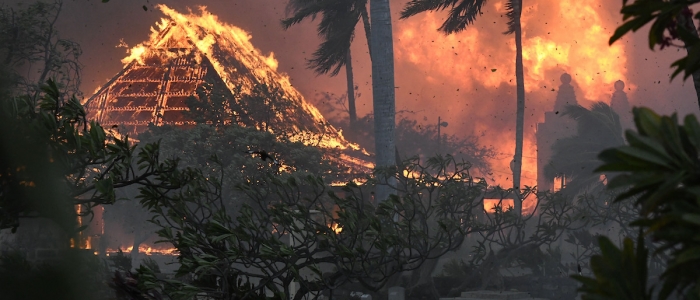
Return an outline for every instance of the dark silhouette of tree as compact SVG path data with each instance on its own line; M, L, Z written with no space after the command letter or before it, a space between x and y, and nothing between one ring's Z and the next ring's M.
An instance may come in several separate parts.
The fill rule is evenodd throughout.
M684 80L692 76L698 103L700 107L700 62L697 58L700 53L700 36L693 20L700 17L699 12L694 15L690 6L700 2L700 0L661 1L657 0L637 0L635 1L623 1L622 14L624 23L618 27L609 41L610 46L631 31L635 32L646 25L652 22L648 36L649 46L652 50L657 44L662 49L669 47L684 48L687 55L671 63L671 68L675 70L670 78L674 78L681 73L684 73ZM675 44L678 40L683 44Z
M158 235L178 248L180 265L177 274L197 276L191 282L158 279L150 268L140 267L136 273L123 276L134 279L143 296L190 297L204 294L213 299L234 299L254 297L270 292L278 299L302 300L305 295L335 288L347 282L359 282L368 289L377 290L397 273L418 268L425 260L436 258L458 247L464 239L466 225L458 220L470 220L482 209L481 196L487 186L483 180L475 180L469 173L469 165L449 159L435 159L422 166L413 161L401 166L401 170L391 175L397 179L398 194L377 205L371 203L371 192L376 181L371 178L362 187L349 182L338 195L324 184L322 178L312 175L293 174L264 176L262 185L249 180L238 187L250 201L235 212L228 210L222 188L225 175L219 159L212 157L206 173L199 169L187 168L163 177L168 183L187 182L187 186L175 189L173 183L141 189L142 204L157 216L152 219L160 228ZM289 291L292 283L300 284L295 296ZM404 170L414 172L415 178L401 176ZM447 173L451 176L432 176Z
M632 225L638 228L637 240L628 237L620 247L606 237L598 238L602 253L592 257L590 261L593 271L593 277L572 276L583 285L579 289L584 299L610 298L617 299L696 299L700 293L699 277L700 271L697 267L700 262L700 245L696 237L700 228L698 220L700 208L697 201L700 161L698 157L700 141L700 124L695 115L687 115L681 122L676 114L669 116L661 116L646 108L633 108L636 130L626 131L627 144L600 152L599 158L604 162L596 171L618 173L608 184L609 189L625 189L614 201L633 203L640 210ZM657 283L649 282L649 258L664 257L667 263Z
M395 96L393 42L389 0L369 0L373 25L371 29L366 9L367 1L353 0L341 1L305 0L291 1L289 8L295 15L281 22L285 28L322 13L323 17L319 25L318 31L324 41L316 52L310 63L320 74L328 73L337 74L350 57L349 51L356 24L362 17L367 37L372 62L373 105L375 118L376 168L384 168L396 166L395 127ZM377 198L382 200L388 198L391 191L392 179L387 177L387 185L377 185ZM354 85L348 84L348 97L354 93ZM348 103L352 107L355 103Z
M0 64L5 71L9 73L7 77L12 83L16 95L28 94L35 98L41 93L40 86L50 79L57 83L63 94L79 94L81 65L77 58L83 53L79 44L70 40L61 38L56 28L56 23L61 13L63 2L59 0L51 2L37 2L29 4L21 4L16 7L0 5ZM25 76L21 74L37 74L30 76Z
M522 161L525 96L522 54L522 46L521 13L523 4L523 0L508 0L506 3L508 22L508 29L503 34L514 34L516 47L516 107L516 146L513 161L513 185L515 189L520 190L520 185ZM449 8L450 10L447 18L438 30L448 34L459 32L465 29L476 20L477 17L482 14L482 7L486 4L486 0L411 0L401 13L401 18L405 19L418 14L429 11L442 11ZM522 213L522 201L515 201L515 209L517 213Z
M544 168L548 180L552 180L556 177L562 175L571 179L566 185L565 192L572 196L600 181L600 174L593 172L602 163L597 156L603 150L624 144L624 139L622 135L622 129L618 114L613 111L611 107L601 101L592 106L590 110L578 105L570 105L565 108L564 114L577 122L577 135L557 140L552 147L553 154L549 162Z
M356 25L362 19L369 47L370 41L370 25L367 10L367 0L291 0L288 4L287 10L292 16L281 21L285 30L307 18L315 19L318 14L323 15L318 27L318 34L324 40L314 53L313 57L308 63L308 67L315 70L317 74L330 74L335 77L344 65L346 70L348 106L350 125L353 126L357 120L355 100L355 86L353 78L352 61L350 46L354 38Z

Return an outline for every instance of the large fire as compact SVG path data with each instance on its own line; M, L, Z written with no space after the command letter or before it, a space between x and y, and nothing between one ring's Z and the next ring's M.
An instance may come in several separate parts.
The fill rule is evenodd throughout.
M436 110L435 101L452 101L449 111L439 111L444 119L460 120L465 125L446 129L482 135L481 142L495 147L502 155L492 161L495 182L509 188L512 178L509 166L514 154L515 96L515 45L513 35L503 35L507 21L504 1L490 1L476 22L461 33L446 35L437 31L447 12L423 14L404 21L398 21L395 30L395 53L398 64L404 64L418 70L420 75L411 75L410 81L422 80L431 87L452 88L449 92L434 92L439 96L421 95L423 101L411 102L420 108ZM627 87L634 90L637 86L627 81L627 62L625 43L621 42L608 46L608 39L617 26L619 8L601 0L558 0L526 1L522 14L524 74L526 94L525 136L521 185L536 185L537 170L536 159L535 124L543 120L544 112L552 109L560 74L566 72L572 75L579 103L586 105L592 101L609 102L614 82L618 80L626 81ZM402 92L406 98L415 98L416 90L399 90L397 96ZM400 76L396 85L402 85Z
M149 40L128 50L128 56L122 60L126 67L135 62L143 66L147 59L154 56L174 58L182 54L172 49L195 49L206 57L230 90L235 90L239 85L244 93L252 90L256 80L264 82L273 82L280 85L284 92L291 97L291 101L298 101L301 108L313 116L313 122L320 132L305 131L294 124L292 129L298 134L287 137L294 141L298 141L324 148L362 150L359 146L344 139L342 132L329 125L316 107L308 103L292 85L288 76L277 71L278 63L273 54L264 55L250 43L251 35L238 27L221 22L216 16L207 11L205 7L200 7L199 15L193 12L182 14L164 5L156 6L166 15L152 30ZM233 56L235 63L226 60ZM250 71L251 76L240 75Z
M397 67L397 108L404 107L431 115L439 114L451 124L445 131L460 134L474 134L479 136L482 144L496 148L500 155L491 161L494 173L485 176L492 183L510 187L512 180L512 173L509 166L514 153L515 97L515 48L513 35L503 35L506 25L504 1L489 1L476 22L460 33L445 35L437 31L446 12L423 14L407 20L395 20L394 47ZM637 86L627 78L627 49L623 41L610 46L606 43L619 22L619 5L601 0L560 1L548 0L535 2L526 0L522 15L526 100L525 136L521 185L535 186L537 178L537 147L534 137L536 123L542 121L544 111L551 110L561 74L566 72L572 75L579 103L586 105L593 101L609 101L613 83L618 80L624 80L628 89L635 90ZM202 7L199 12L182 14L162 5L158 5L165 16L152 31L149 41L133 47L123 62L128 64L134 61L144 64L144 57L155 47L194 46L208 57L230 89L239 82L230 77L237 70L217 58L217 48L234 53L244 67L253 71L260 77L278 82L287 90L303 99L292 85L288 76L277 71L278 63L273 53L265 55L250 44L251 35L240 28L222 22ZM357 145L344 141L340 131L333 129L339 138L324 138L318 145L329 148L358 149ZM303 105L320 124L326 124L323 117L313 105L303 101ZM396 1L392 8L394 12L400 11L404 1ZM177 40L176 45L163 45L163 41ZM170 26L177 26L180 30L166 30ZM404 68L415 72L398 71ZM439 105L442 100L450 105ZM525 203L526 208L535 204Z

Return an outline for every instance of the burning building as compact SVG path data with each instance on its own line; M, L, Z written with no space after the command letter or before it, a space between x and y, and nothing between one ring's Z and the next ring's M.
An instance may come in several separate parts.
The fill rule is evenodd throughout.
M101 87L84 103L89 115L105 127L116 126L122 127L126 133L137 134L144 131L149 124L157 125L192 126L198 122L190 108L192 102L209 103L214 98L221 99L221 110L228 116L219 120L205 120L209 123L233 123L243 126L252 126L275 134L282 138L328 149L339 149L344 151L338 159L344 164L354 169L370 170L373 166L366 158L368 154L356 144L347 141L339 130L330 125L316 108L305 100L303 96L291 85L289 77L276 71L277 62L272 55L266 57L250 43L248 33L237 27L219 22L216 17L203 9L199 15L193 13L181 14L161 4L160 9L166 16L153 28L149 41L138 45L129 50L129 56L121 61L125 64L124 69Z
M307 145L340 151L340 155L327 155L327 159L334 161L350 170L349 179L370 172L374 165L367 160L369 154L357 145L346 140L340 131L328 123L315 106L307 102L301 94L291 85L289 77L276 71L277 62L272 55L265 56L251 44L249 34L237 27L219 22L216 17L202 8L200 14L192 13L182 14L160 4L159 9L166 15L153 29L149 40L130 49L129 56L122 60L124 68L90 97L85 104L89 117L97 121L104 127L119 127L122 133L137 134L145 131L150 125L188 127L203 123L252 127L272 133L281 139L301 142Z

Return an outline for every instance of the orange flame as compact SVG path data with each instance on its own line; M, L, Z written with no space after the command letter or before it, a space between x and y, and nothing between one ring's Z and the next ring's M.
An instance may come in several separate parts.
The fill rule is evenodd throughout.
M525 7L522 16L523 40L523 56L525 72L525 86L527 93L542 88L543 84L552 86L552 75L559 76L563 70L571 73L584 93L584 99L597 100L609 99L609 88L616 80L626 80L626 65L625 46L622 42L608 46L608 40L615 26L612 20L606 22L599 6L600 0L562 1L550 0L545 3L535 4ZM436 77L428 77L429 80L449 80L467 89L473 89L475 85L497 88L501 84L515 85L515 46L513 36L500 34L505 28L504 20L487 13L480 18L497 20L484 29L481 23L488 20L478 20L476 24L457 34L446 35L432 30L426 32L425 28L438 29L441 24L441 14L426 14L402 26L397 38L396 59L409 61L424 70L430 70ZM493 6L497 14L507 13L502 2L496 2ZM436 57L439 59L426 59L426 57ZM548 74L551 70L559 74Z
M483 207L485 211L489 213L493 213L496 206L500 205L502 210L505 211L514 206L514 200L512 199L484 199L483 202Z
M338 234L342 232L343 228L338 225L340 224L336 223L334 223L330 226L331 228L335 233L336 234Z
M512 173L509 166L514 154L515 74L515 44L513 35L503 35L506 25L504 1L497 1L484 8L484 14L463 32L447 35L437 31L445 16L445 12L423 14L398 23L395 33L395 53L397 61L420 71L413 73L424 74L421 79L432 86L455 87L459 107L454 107L456 103L450 103L449 118L465 120L465 114L469 115L462 128L457 126L446 129L482 135L481 143L495 147L502 154L492 161L496 183L508 187L512 185ZM543 120L543 112L552 110L560 75L565 72L572 75L580 104L587 105L586 101L609 101L614 81L625 80L628 88L635 89L636 85L627 81L627 67L626 44L619 42L609 46L608 40L617 25L619 8L601 0L547 0L537 2L527 1L522 13L523 60L526 95L526 112L521 187L536 185L537 170L536 157L535 124ZM433 99L422 105L435 112L437 99ZM525 208L533 206L535 201L526 201ZM506 118L495 117L504 114L510 116ZM444 97L455 97L445 92Z
M134 62L141 64L156 51L159 56L174 57L181 54L170 51L158 51L164 49L171 49L175 48L188 49L193 46L210 61L229 89L234 90L239 84L244 92L250 92L255 84L251 79L239 76L237 66L222 62L223 57L218 49L224 50L224 56L229 55L234 56L242 66L238 66L246 69L253 73L256 79L266 82L274 82L280 85L287 95L291 95L292 101L298 101L303 108L314 117L314 124L322 124L321 133L308 133L287 137L294 141L313 141L313 144L324 148L361 150L359 146L344 139L340 131L327 124L324 118L315 106L309 104L297 90L292 86L289 76L278 72L278 63L273 53L264 55L250 43L251 35L238 27L221 22L218 17L208 12L204 6L199 7L200 14L196 14L191 11L187 14L182 14L161 4L157 6L166 16L153 28L148 42L139 44L128 50L128 56L122 60L125 66Z
M167 255L176 255L180 252L175 248L154 248L150 246L146 245L141 245L138 250L140 254L144 254L149 256L154 254ZM111 248L106 250L107 257L108 256L119 252L119 249L113 249ZM121 248L123 253L128 254L133 250L133 246L128 246L130 247Z

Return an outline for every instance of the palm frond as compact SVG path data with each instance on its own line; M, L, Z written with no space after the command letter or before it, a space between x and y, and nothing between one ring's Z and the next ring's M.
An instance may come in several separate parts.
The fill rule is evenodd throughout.
M337 75L345 65L348 52L354 36L354 31L356 26L360 19L362 9L366 7L368 0L291 0L288 5L288 11L294 13L292 17L282 20L282 25L285 29L308 18L314 19L320 13L322 16L317 28L317 33L323 40L318 49L313 53L312 58L307 62L307 67L312 69L318 74L325 74L329 73L333 76Z
M401 13L400 19L405 19L418 14L428 11L440 11L445 9L449 7L454 7L459 0L411 0L404 8Z
M506 15L508 19L507 27L507 31L503 32L505 34L513 34L520 25L520 19L522 8L522 0L508 0L505 6L507 11Z
M405 7L401 14L401 18L404 19L417 14L428 11L441 11L450 8L448 17L438 30L443 32L449 34L461 31L474 22L477 16L481 14L482 8L485 4L487 0L412 0Z
M314 69L317 74L325 74L330 73L331 76L336 76L345 65L347 55L354 37L354 33L356 26L360 19L360 10L356 5L359 1L353 1L344 0L344 5L338 5L325 11L322 19L318 26L318 33L324 40L319 47L314 53L312 58L308 63L308 67ZM360 1L366 3L365 1Z
M286 8L286 14L293 16L281 20L282 27L286 30L292 26L299 23L308 18L315 20L316 16L323 13L332 3L334 1L312 0L290 0Z
M312 58L308 62L307 66L312 69L318 74L325 74L330 73L331 76L336 76L345 65L347 55L350 49L350 46L354 37L354 28L347 28L346 26L345 30L338 30L329 32L326 38L321 44L317 50L313 53Z

